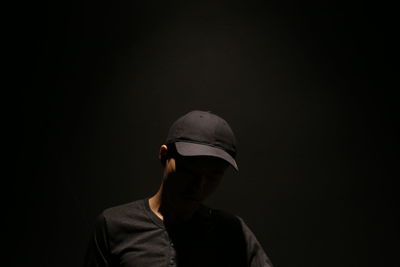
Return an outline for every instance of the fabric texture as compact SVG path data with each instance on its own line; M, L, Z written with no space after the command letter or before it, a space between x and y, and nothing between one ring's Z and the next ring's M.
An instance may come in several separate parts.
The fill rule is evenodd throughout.
M223 211L213 209L203 206L198 210L190 221L179 225L167 225L151 211L147 198L107 209L106 208L97 218L93 235L90 241L85 261L85 267L114 267L118 266L129 267L159 267L163 266L194 267L200 266L253 267L272 267L272 264L257 239L242 219Z

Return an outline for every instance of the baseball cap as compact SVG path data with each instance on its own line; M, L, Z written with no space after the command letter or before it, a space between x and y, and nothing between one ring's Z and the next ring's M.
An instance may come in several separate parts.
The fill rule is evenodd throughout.
M238 167L235 159L237 151L236 148L236 139L232 130L228 123L224 119L209 111L193 110L178 118L172 125L169 130L168 135L166 140L166 144L174 143L178 154L182 156L211 156L223 159L238 171Z

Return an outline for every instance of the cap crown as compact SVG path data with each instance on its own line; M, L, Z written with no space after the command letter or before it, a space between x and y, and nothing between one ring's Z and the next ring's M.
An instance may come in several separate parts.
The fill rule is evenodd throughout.
M222 149L234 157L236 156L236 140L233 132L228 123L220 117L208 111L204 111L194 110L184 115L175 121L172 125L167 136L166 143L183 142L195 143L205 145Z

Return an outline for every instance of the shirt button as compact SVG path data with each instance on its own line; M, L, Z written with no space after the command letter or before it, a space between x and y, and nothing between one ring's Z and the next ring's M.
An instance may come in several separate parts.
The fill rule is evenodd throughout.
M170 261L170 265L174 265L175 262L174 258L171 258Z
M174 243L172 242L170 242L170 244L173 248L174 247Z

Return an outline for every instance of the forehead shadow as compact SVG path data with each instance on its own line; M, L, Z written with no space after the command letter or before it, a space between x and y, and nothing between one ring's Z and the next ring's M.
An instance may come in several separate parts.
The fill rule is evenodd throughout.
M217 157L209 156L187 156L183 157L178 158L178 165L179 163L196 167L203 167L219 169L226 169L229 165L229 163L224 160Z

